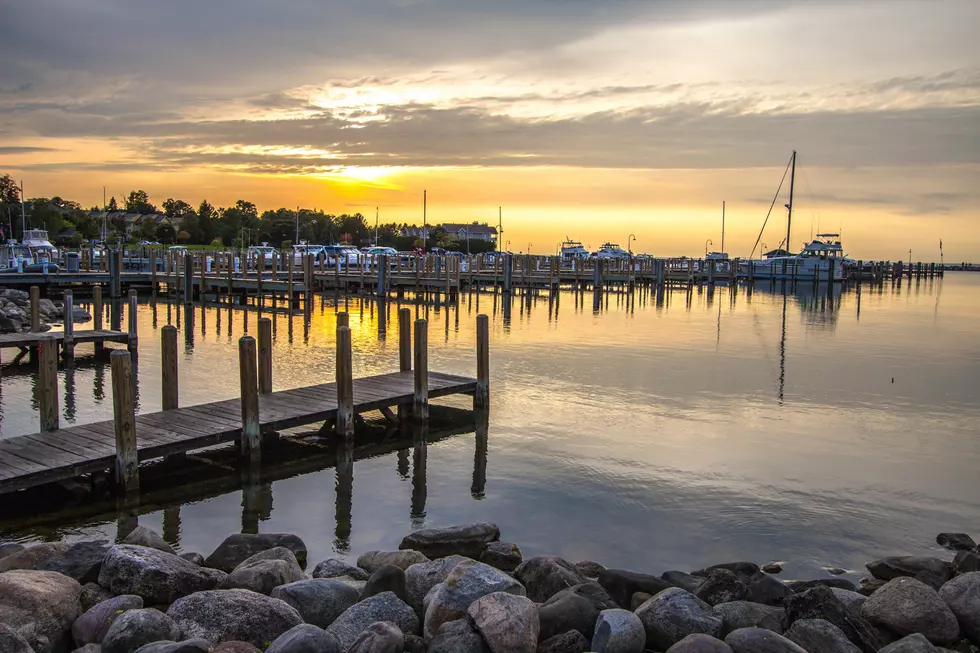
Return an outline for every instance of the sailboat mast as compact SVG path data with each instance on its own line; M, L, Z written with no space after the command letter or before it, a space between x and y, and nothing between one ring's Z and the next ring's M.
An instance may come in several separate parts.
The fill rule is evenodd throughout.
M725 248L725 201L723 201L722 224L721 252L723 253L726 251Z
M791 234L791 224L794 194L795 172L797 153L794 149L792 154L791 165L791 171L790 194L788 207L787 232L785 246L787 253L790 253Z

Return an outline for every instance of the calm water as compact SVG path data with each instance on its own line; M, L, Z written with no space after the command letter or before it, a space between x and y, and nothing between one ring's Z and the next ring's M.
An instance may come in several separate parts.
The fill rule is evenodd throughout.
M474 429L430 444L424 460L410 447L355 462L349 510L337 492L337 472L333 466L272 483L264 492L261 532L297 532L309 546L311 561L394 547L412 528L484 520L499 524L505 539L519 543L526 556L545 553L655 573L736 559L787 561L784 577L819 577L825 564L858 571L873 556L935 550L934 535L943 530L974 532L980 520L980 389L980 275L961 273L939 280L815 296L809 286L784 295L760 289L673 291L664 297L607 295L595 312L592 295L564 292L554 307L543 295L528 307L515 298L509 321L493 295L464 295L458 308L428 309L431 370L474 375L475 316L481 311L491 315L492 400L484 481ZM256 312L195 306L191 314L163 302L140 306L139 410L159 409L159 327L179 320L181 401L186 404L233 397L237 392L237 337L256 330ZM274 379L276 390L332 380L336 299L317 298L311 318L275 316ZM228 534L242 529L242 491L235 489L213 497L195 497L179 509L179 533L171 520L167 530L182 550L208 553ZM89 346L81 345L76 369L62 372L63 423L86 423L111 417L111 387L106 363L87 360ZM356 376L397 369L397 326L380 338L376 305L350 298ZM29 368L5 363L0 391L0 428L5 438L38 429ZM116 535L115 517L96 517L27 528L0 523L0 536L22 539ZM148 506L139 522L163 531L163 506ZM337 514L349 511L350 535L337 525Z

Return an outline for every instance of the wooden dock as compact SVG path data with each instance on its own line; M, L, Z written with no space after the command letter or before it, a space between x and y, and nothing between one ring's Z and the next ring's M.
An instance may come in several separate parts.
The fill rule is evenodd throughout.
M50 331L52 332L26 333L12 333L0 334L0 349L11 348L17 348L24 350L36 348L39 343L46 340L53 340L62 346L65 339L65 333L60 331ZM130 336L129 332L101 329L99 330L91 330L75 331L72 335L75 344L90 343L104 343L108 342L129 344Z

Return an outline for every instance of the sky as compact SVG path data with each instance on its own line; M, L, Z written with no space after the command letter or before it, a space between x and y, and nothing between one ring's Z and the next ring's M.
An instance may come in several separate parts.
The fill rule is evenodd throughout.
M788 179L761 236L760 232L793 149L798 151L791 246L797 249L815 233L840 232L848 255L861 259L938 259L941 238L946 261L980 260L980 39L980 3L975 0L741 0L737 2L700 0L263 0L0 0L0 171L23 180L27 197L60 195L89 206L102 204L103 187L117 198L141 187L157 205L168 197L227 206L242 198L265 208L301 206L337 213L361 211L372 220L421 223L424 189L429 223L503 220L504 242L513 251L552 253L566 236L596 248L607 240L657 255L692 255L722 248L722 201L726 206L725 251L747 257L758 239L772 249L785 237Z

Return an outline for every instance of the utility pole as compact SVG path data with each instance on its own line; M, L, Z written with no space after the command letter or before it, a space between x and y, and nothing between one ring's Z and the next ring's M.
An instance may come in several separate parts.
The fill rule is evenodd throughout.
M787 232L785 244L785 248L788 255L791 254L790 248L791 238L791 224L794 195L795 171L797 156L797 152L794 150L792 154L792 161L789 204L787 205L788 211L787 228Z
M24 240L26 232L26 223L25 202L24 185L21 179L21 185L20 189L21 193L21 201L22 223L22 241Z
M423 223L422 236L423 244L422 248L424 254L426 250L426 234L427 212L427 190L423 190Z
M376 207L376 218L375 241L375 247L379 246L378 237L379 233L378 229L379 221L379 207Z
M723 201L722 224L722 229L721 252L723 253L726 251L725 248L725 201Z
M299 208L298 205L295 214L295 235L294 244L297 245L299 244Z
M498 251L500 251L499 245L503 240L502 214L502 206L498 206L498 240L497 238L498 246Z

